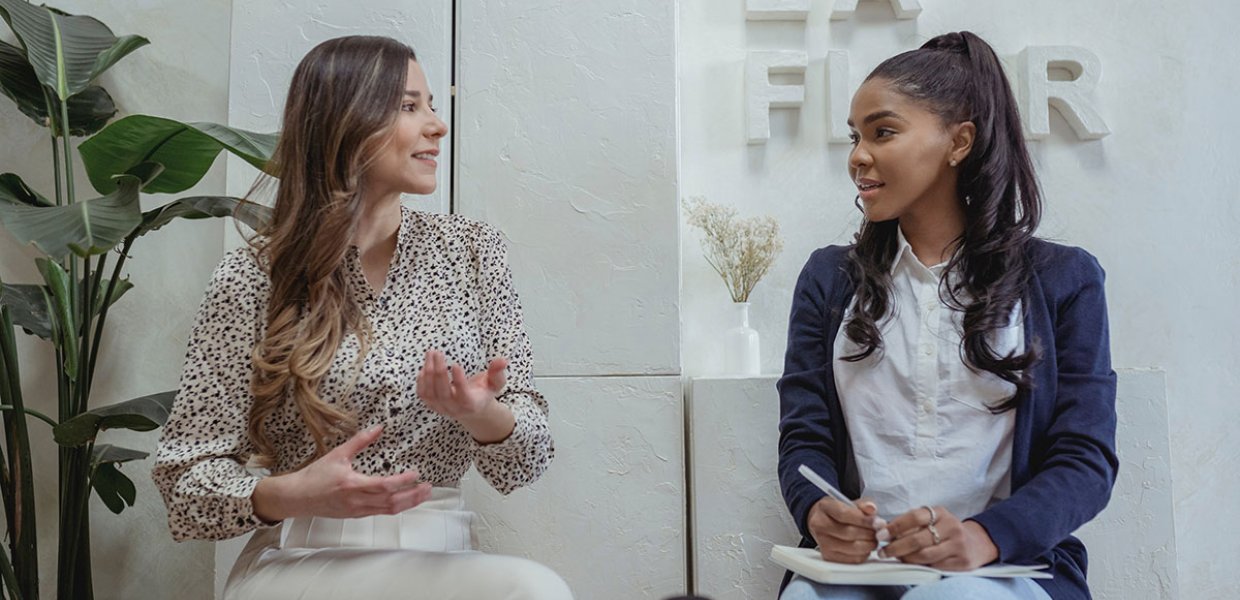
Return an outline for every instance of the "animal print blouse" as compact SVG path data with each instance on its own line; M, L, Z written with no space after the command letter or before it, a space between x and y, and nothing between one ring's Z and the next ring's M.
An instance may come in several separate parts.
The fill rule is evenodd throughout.
M547 403L533 386L531 350L500 233L491 226L454 215L423 213L403 208L397 246L383 291L375 293L364 277L356 247L347 256L351 288L374 331L370 350L359 371L354 364L359 351L357 336L347 335L319 389L321 397L356 414L359 430L384 424L383 436L355 458L354 467L364 474L387 475L414 469L435 486L456 487L471 464L502 494L537 480L555 453L547 422ZM191 333L179 394L161 437L152 475L166 502L174 539L226 539L268 525L254 515L250 497L262 474L245 467L254 451L246 433L252 376L251 351L263 334L270 281L249 248L240 248L227 254L213 275ZM428 349L442 349L449 363L460 363L468 375L484 371L491 358L508 357L508 383L499 400L512 408L516 427L508 438L495 444L478 444L458 422L429 410L416 395L415 380ZM267 434L278 450L273 474L292 470L313 454L315 444L290 402L266 420Z

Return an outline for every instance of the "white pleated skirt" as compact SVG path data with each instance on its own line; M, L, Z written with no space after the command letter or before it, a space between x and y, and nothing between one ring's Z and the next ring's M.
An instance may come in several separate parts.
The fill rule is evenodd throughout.
M256 531L233 567L224 591L225 600L306 600L359 598L415 600L572 600L568 585L551 569L527 559L478 552L472 525L474 513L465 509L458 489L436 487L428 501L401 514L348 519L310 517L291 519L277 527Z

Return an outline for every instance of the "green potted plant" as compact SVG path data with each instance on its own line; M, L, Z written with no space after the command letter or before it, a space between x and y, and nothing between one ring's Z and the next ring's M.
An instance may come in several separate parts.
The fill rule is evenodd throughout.
M263 169L275 145L275 135L242 131L211 123L186 123L140 114L108 123L118 111L108 91L94 82L100 74L149 41L137 35L118 37L100 20L18 0L0 0L0 14L18 41L17 45L0 42L0 90L21 112L48 130L52 143L49 164L55 179L54 194L46 195L29 187L16 173L0 173L0 223L18 241L32 245L42 255L34 260L43 282L27 284L0 283L0 408L5 432L0 465L0 491L4 504L8 546L0 550L0 597L28 600L38 597L39 574L28 418L39 419L49 425L59 449L59 482L57 596L63 599L92 598L88 505L91 489L116 514L135 502L135 485L117 466L147 456L144 452L97 442L98 432L115 427L147 432L165 423L175 390L104 406L91 390L109 308L133 287L122 269L136 240L173 220L233 216L254 227L269 215L266 208L226 196L184 197L143 213L139 201L141 193L181 193L198 182L223 150L230 152ZM52 416L31 409L23 397L15 333L18 329L51 343L56 357L55 383L41 387L56 390L58 411ZM75 182L71 137L87 138L77 146L88 178L98 196L80 200Z

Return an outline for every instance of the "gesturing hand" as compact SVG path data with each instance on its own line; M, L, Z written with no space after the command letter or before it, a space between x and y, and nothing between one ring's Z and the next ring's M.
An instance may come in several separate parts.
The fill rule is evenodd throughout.
M877 506L867 498L857 502L858 507L853 507L829 497L824 497L815 504L809 513L808 527L818 546L823 559L835 562L855 564L864 562L877 546L875 530L886 524L881 518L876 516Z
M448 367L444 353L437 350L431 350L426 353L423 367L416 378L417 394L429 408L439 414L464 422L481 415L496 401L506 382L505 370L508 364L506 359L498 358L491 361L485 371L468 378L459 363Z
M891 541L880 553L884 557L897 558L903 562L926 565L939 569L955 571L972 570L998 559L998 550L984 528L974 521L963 521L942 506L924 507L914 509L892 520L887 526L885 532L880 531L880 537L889 537Z
M351 518L382 514L396 514L409 509L429 499L432 485L428 483L418 483L419 474L412 470L393 476L369 476L356 472L351 465L355 456L378 439L382 433L382 425L358 433L342 444L300 470L292 473L263 479L255 489L252 499L256 516L268 521L278 521L289 517L312 516L339 518Z

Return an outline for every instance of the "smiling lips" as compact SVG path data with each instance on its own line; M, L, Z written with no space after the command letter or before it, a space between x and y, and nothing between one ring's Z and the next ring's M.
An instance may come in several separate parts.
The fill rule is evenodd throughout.
M430 165L431 166L437 166L437 163L435 159L440 152L436 149L429 150L413 154L413 158Z
M883 182L866 178L861 178L854 181L857 187L860 195L863 199L867 199L872 196L875 192L877 190L885 185Z

